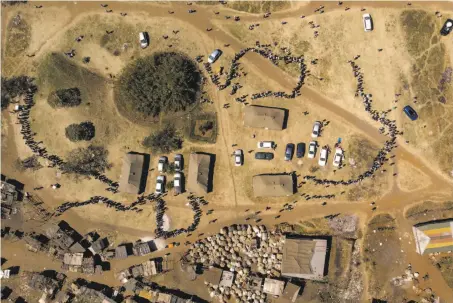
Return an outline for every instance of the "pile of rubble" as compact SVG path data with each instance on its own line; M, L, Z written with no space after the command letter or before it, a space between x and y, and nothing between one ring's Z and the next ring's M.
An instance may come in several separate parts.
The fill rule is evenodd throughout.
M189 252L187 257L189 261L207 266L217 266L221 268L227 268L232 272L243 273L248 274L252 266L257 267L255 271L261 274L272 274L273 270L279 271L281 267L282 254L281 253L285 238L282 234L275 232L268 232L264 225L257 226L245 225L233 225L221 229L219 234L195 242Z
M228 227L223 227L218 234L195 242L189 251L186 257L188 261L194 264L201 264L205 267L209 267L214 266L226 269L235 274L234 283L227 286L221 284L217 285L208 281L205 282L209 290L211 297L217 297L221 303L233 298L238 302L265 302L266 296L261 287L261 278L258 288L253 281L257 278L251 274L258 273L262 275L279 277L281 274L282 253L285 237L282 233L274 231L268 231L264 225L257 226L247 225L233 225Z

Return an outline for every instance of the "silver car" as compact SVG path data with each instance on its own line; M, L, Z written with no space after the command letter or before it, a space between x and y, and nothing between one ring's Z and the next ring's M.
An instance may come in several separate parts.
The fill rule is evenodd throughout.
M317 138L319 136L321 129L321 122L317 121L316 121L313 126L312 132L311 136L313 137L311 138Z
M177 194L181 194L183 192L182 175L182 174L178 172L174 174L174 181L173 181L175 193Z
M156 183L155 194L159 195L165 192L165 176L161 175L160 174L157 178Z
M220 49L218 49L214 50L209 56L208 59L208 63L212 64L213 63L221 56L222 52Z

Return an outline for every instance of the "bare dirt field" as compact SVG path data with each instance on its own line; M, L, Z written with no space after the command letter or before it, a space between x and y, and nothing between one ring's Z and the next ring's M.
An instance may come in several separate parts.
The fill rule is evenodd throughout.
M203 196L210 203L202 208L203 215L196 232L190 236L183 234L167 241L194 241L200 233L210 235L226 224L244 222L256 211L262 211L252 217L267 225L283 222L298 224L298 233L334 236L329 275L324 283L308 282L301 300L311 302L332 299L333 293L343 300L358 298L363 301L376 297L393 301L417 297L410 287L395 287L390 284L391 278L403 274L408 262L421 269L440 271L447 277L451 274L451 259L431 260L407 251L414 251L410 226L420 222L452 217L450 202L453 198L453 91L451 83L443 79L451 78L453 39L438 34L443 21L453 13L447 3L414 3L410 6L402 2L345 3L341 6L334 2L265 2L194 3L190 7L184 3L109 3L110 13L97 2L44 2L42 9L35 8L35 2L2 7L2 77L25 75L33 77L38 88L29 119L34 138L54 154L66 159L72 150L92 144L106 148L111 166L104 174L114 181L119 181L124 154L132 151L151 155L144 195L154 193L157 175L157 161L162 154L142 145L143 139L168 124L174 125L183 138L182 149L165 154L171 160L177 152L186 158L184 173L188 172L190 152L202 152L215 154L213 191ZM196 63L206 80L202 87L203 95L212 102L199 102L184 111L163 113L147 123L122 114L115 102L115 91L123 68L137 59L164 51L181 53L192 59L202 55L203 63ZM2 173L26 184L26 190L41 197L50 213L67 201L85 201L94 196L103 196L128 206L138 195L105 191L106 185L93 178L61 173L59 169L48 167L48 161L40 159L43 169L21 172L14 163L33 154L22 138L17 116L11 104L2 114ZM70 209L60 217L84 234L95 229L110 235L113 244L154 236L156 213L152 204L145 205L142 212L119 212L99 204ZM251 100L251 94L268 91L283 91L290 93L298 80L300 70L298 64L281 62L276 66L268 59L252 53L238 60L240 76L231 82L242 87L230 95L231 87L221 91L212 82L203 64L214 49L222 49L223 55L212 65L213 71L229 70L236 53L247 47L255 47L258 40L276 54L303 56L308 70L300 95L292 99L271 97ZM380 134L378 129L381 125L366 112L361 97L355 97L357 82L348 60L354 60L362 70L365 91L372 95L374 110L390 110L388 116L402 132L396 139L397 148L387 155L385 163L375 171L373 176L351 185L319 185L303 177L312 175L321 180L353 180L370 169L388 134ZM318 166L319 149L314 159L293 157L292 161L284 161L286 143L310 142L314 121L323 121L322 133L316 140L320 147L327 145L332 149L339 140L344 151L341 169L333 166L333 152L328 155L326 166ZM254 197L252 185L252 176L266 173L294 173L297 177L297 193L287 197ZM270 106L289 110L287 125L282 131L244 127L244 108L250 105ZM164 197L171 229L185 228L193 222L193 213L187 205L188 192L175 196L172 190ZM55 90L79 87L82 101L78 107L54 108L48 104L49 95ZM90 121L96 126L95 137L90 141L72 142L66 138L65 129L69 124ZM452 281L432 274L428 285L442 298L453 297ZM258 141L274 141L276 145L273 161L254 160ZM176 272L159 278L157 282L173 287L183 284L183 274ZM350 216L357 218L356 229L348 231L334 229L339 220ZM182 289L209 300L207 290L197 281ZM374 28L373 32L363 32L362 16L365 11L373 16ZM244 166L234 167L232 153L238 148L244 150ZM418 121L411 121L401 110L406 105L411 105L419 114ZM137 40L140 31L149 32L150 46L142 50ZM137 258L112 264L116 271L141 261ZM198 127L207 120L213 121L213 129L203 134ZM12 257L20 251L17 245L10 251L3 245L2 250ZM110 272L103 278L105 282L118 283ZM286 203L293 205L295 210L279 212ZM37 226L25 220L21 228L32 229ZM246 95L247 103L236 102L235 98ZM57 191L49 188L54 182L62 185ZM218 77L223 84L228 76L225 72ZM70 58L63 53L73 50L76 56ZM181 253L186 249L181 246L170 252ZM349 284L359 280L357 290ZM315 11L321 4L325 6L323 12ZM262 18L265 12L272 12L269 18ZM191 8L197 10L192 15L186 11ZM441 11L444 17L437 17L435 11Z

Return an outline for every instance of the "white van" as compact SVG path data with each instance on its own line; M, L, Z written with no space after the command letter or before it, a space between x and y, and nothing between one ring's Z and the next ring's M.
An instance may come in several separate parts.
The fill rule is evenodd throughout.
M371 15L367 13L363 15L363 19L364 29L366 32L374 30L373 29L373 25L371 17Z
M139 42L142 49L146 48L149 44L149 37L147 32L140 32L139 35Z

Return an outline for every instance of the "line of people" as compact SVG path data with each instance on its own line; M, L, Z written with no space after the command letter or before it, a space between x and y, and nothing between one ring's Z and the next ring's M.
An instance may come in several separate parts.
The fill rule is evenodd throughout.
M34 102L34 95L37 90L37 87L30 83L30 87L25 95L24 100L25 105L18 107L20 108L14 112L17 113L19 123L21 126L20 134L21 133L26 145L32 150L35 155L44 158L50 162L49 167L56 167L60 168L64 171L64 166L65 162L59 156L55 155L49 154L46 148L41 146L43 142L41 141L39 142L35 141L34 137L36 134L31 131L30 116L30 112L35 103ZM97 179L109 185L109 186L106 190L116 193L118 190L119 183L111 180L102 174L93 174L92 176Z
M371 168L354 179L346 180L337 180L319 179L314 176L305 176L304 179L311 180L317 184L328 185L347 185L356 184L362 181L366 178L374 178L374 173L380 169L382 165L389 161L388 154L392 152L393 149L397 147L396 141L397 135L403 134L397 129L396 120L391 120L386 117L391 110L379 111L372 108L372 95L364 93L364 87L363 74L360 70L360 67L356 64L356 60L361 56L357 55L354 59L348 61L352 67L355 78L357 78L357 83L356 96L362 96L365 111L369 113L373 120L380 122L384 130L379 130L382 134L386 128L389 132L384 134L390 138L384 142L384 146L379 151L377 155L374 159Z

